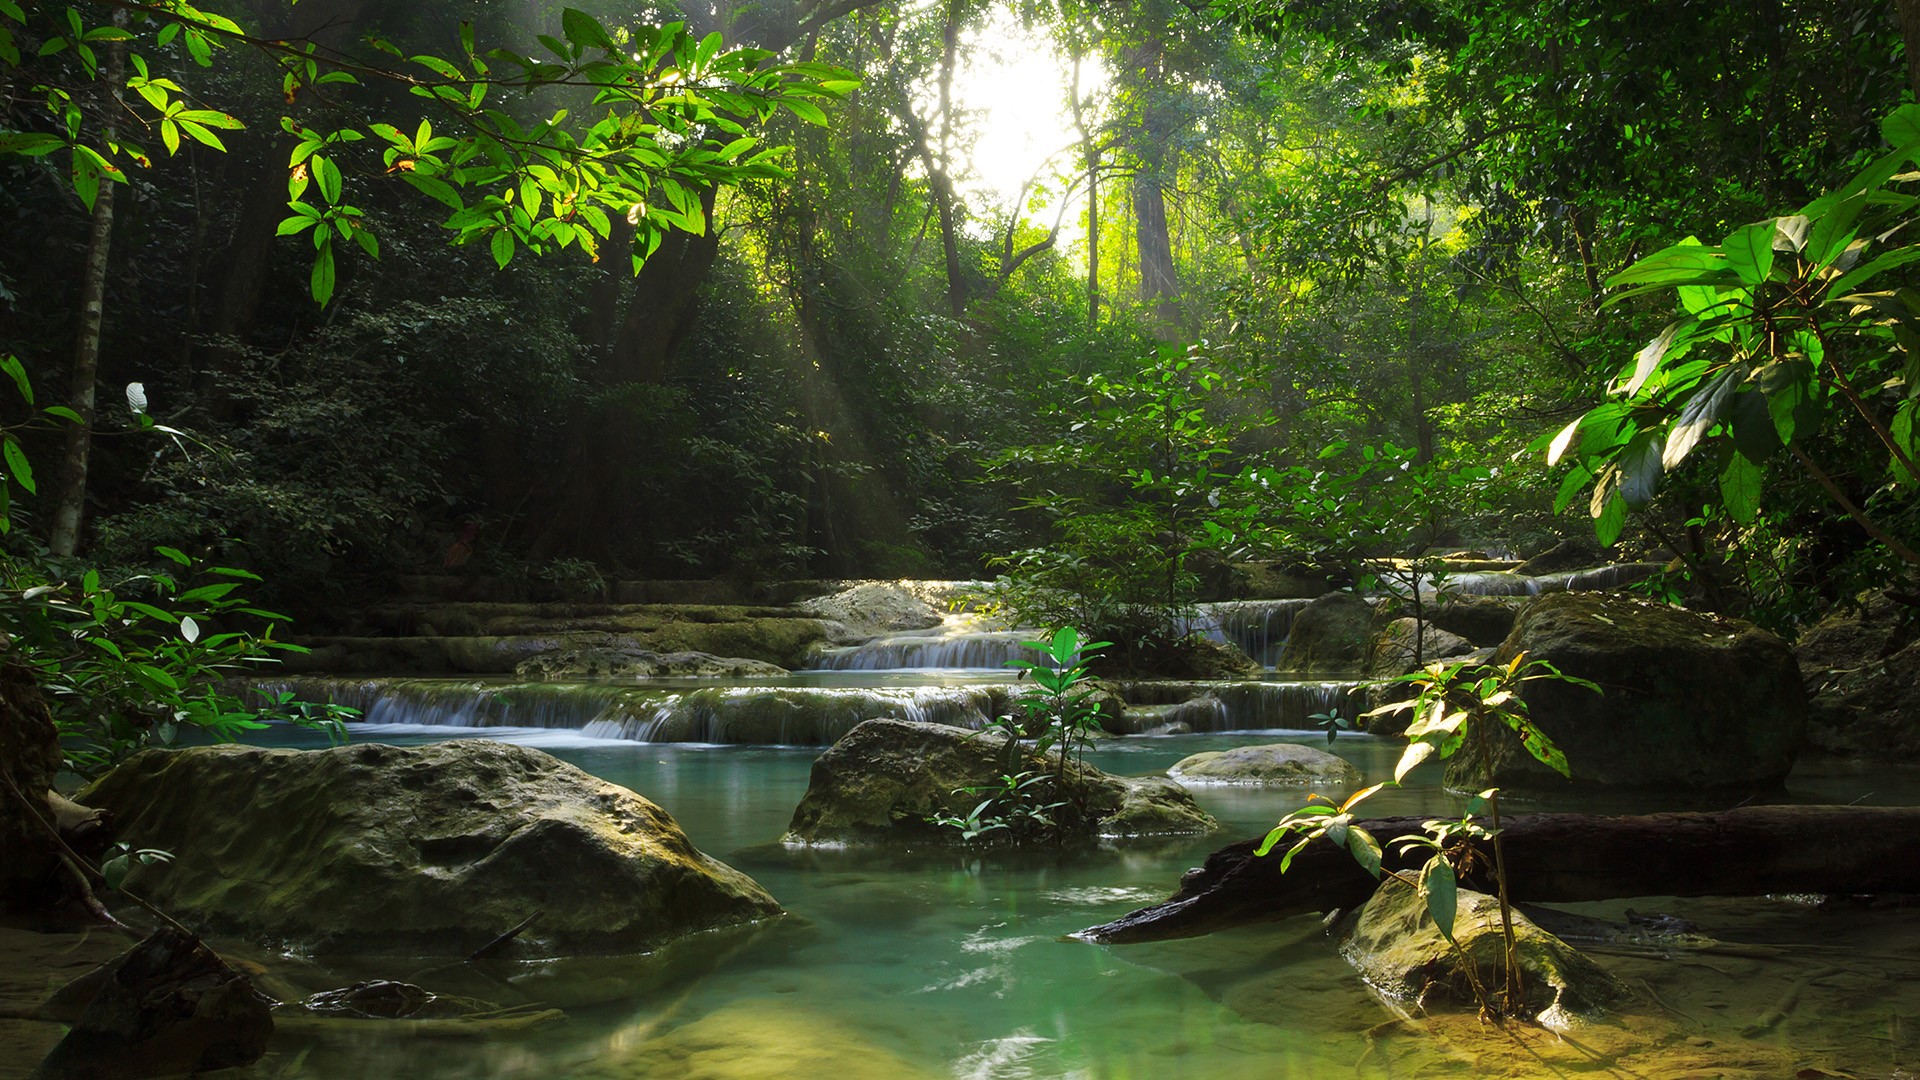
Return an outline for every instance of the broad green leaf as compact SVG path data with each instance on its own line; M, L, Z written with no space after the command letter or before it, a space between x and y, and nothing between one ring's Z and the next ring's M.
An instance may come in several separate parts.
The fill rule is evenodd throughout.
M1349 826L1346 832L1346 845L1357 862L1373 877L1380 878L1382 853L1381 848L1376 838L1365 829L1357 826Z
M514 239L510 230L502 228L494 232L491 242L491 252L498 268L504 269L510 261L514 252Z
M567 40L575 45L583 47L596 47L609 50L615 49L615 44L602 25L590 15L573 8L565 8L562 12L562 28Z
M1628 398L1634 397L1652 374L1673 343L1683 324L1678 321L1667 325L1658 336L1636 354L1634 373L1621 392Z
M34 395L31 383L23 365L14 354L0 354L0 368L13 380L24 403L30 406L34 404Z
M1888 143L1897 149L1908 148L1920 148L1920 106L1909 102L1897 108L1881 122L1881 131Z
M1829 302L1837 301L1856 291L1862 285L1885 271L1920 260L1920 243L1885 252L1837 279L1826 289L1826 296Z
M1438 747L1433 743L1423 740L1409 743L1395 767L1394 779L1397 784L1403 782L1407 774L1434 753Z
M1442 935L1451 940L1457 916L1458 892L1456 875L1451 865L1442 857L1436 857L1428 863L1421 879L1421 890L1425 898L1429 914Z
M1708 430L1720 421L1734 391L1744 379L1744 372L1740 366L1728 366L1704 385L1696 388L1669 430L1660 460L1662 468L1669 471L1678 467ZM1631 501L1634 497L1623 482L1623 492Z
M1632 285L1674 285L1715 281L1725 276L1728 266L1726 253L1719 249L1706 247L1691 237L1677 244L1645 257L1606 281L1609 289Z
M330 242L321 246L317 252L310 278L310 288L313 299L323 307L331 300L335 286L335 264Z
M1617 541L1625 526L1627 506L1626 500L1616 493L1606 501L1595 516L1595 537L1602 546L1610 546Z
M1728 262L1743 283L1749 286L1757 286L1766 281L1771 272L1774 255L1773 243L1777 228L1773 222L1762 222L1742 228L1728 237L1724 248Z
M30 494L36 494L37 490L32 469L24 450L12 434L8 433L4 435L4 445L3 454L9 470L21 487Z
M1719 483L1723 503L1735 521L1742 524L1751 524L1757 516L1760 505L1764 472L1762 468L1748 459L1743 453L1733 453L1721 473Z
M1663 470L1664 441L1659 432L1649 430L1637 433L1619 456L1618 491L1627 504L1634 507L1643 506L1650 502L1657 489Z

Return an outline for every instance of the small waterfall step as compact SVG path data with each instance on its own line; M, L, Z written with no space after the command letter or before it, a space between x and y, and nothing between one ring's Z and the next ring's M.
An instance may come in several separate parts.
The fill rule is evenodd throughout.
M475 728L526 727L576 730L589 737L644 742L829 746L855 725L871 718L894 717L978 729L992 717L1010 712L1015 689L1007 685L888 687L819 687L736 685L670 689L639 684L507 683L469 680L384 678L298 678L255 682L254 689L261 695L292 694L295 701L341 704L360 710L364 723Z

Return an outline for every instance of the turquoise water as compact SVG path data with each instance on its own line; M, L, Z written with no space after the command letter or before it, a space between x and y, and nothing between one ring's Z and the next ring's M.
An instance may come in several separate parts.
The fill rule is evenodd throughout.
M403 1025L341 1024L330 1034L283 1039L252 1075L324 1077L630 1077L735 1080L752 1077L1161 1078L1594 1075L1783 1077L1805 1067L1876 1077L1920 1056L1917 917L1903 911L1823 911L1789 900L1640 901L1631 906L1688 915L1722 940L1767 943L1773 953L1654 959L1603 955L1604 963L1649 995L1618 1058L1605 1031L1568 1041L1536 1031L1510 1036L1466 1018L1403 1024L1353 976L1313 918L1182 941L1100 948L1064 936L1166 896L1184 870L1222 843L1258 832L1300 801L1301 791L1198 789L1195 797L1227 827L1219 836L1062 855L901 858L873 852L787 850L774 844L805 788L815 749L605 742L554 729L358 727L356 740L404 743L481 734L537 746L662 804L701 848L754 876L791 914L763 927L687 940L655 956L465 966L435 971L389 959L321 970L287 958L260 957L285 996L372 977L399 978L504 1005L543 1003L566 1009L568 1021L493 1038L414 1038ZM1914 775L1860 764L1808 764L1779 798L1800 802L1920 803ZM1088 756L1113 773L1153 773L1198 750L1317 736L1239 733L1107 741ZM1452 812L1459 801L1431 785L1383 792L1372 805L1379 814ZM1389 776L1397 747L1352 736L1333 747L1375 780ZM1537 807L1620 811L1677 808L1640 795ZM1795 1001L1775 1025L1742 1035L1791 991ZM280 745L314 745L306 732L275 732ZM1628 904L1576 906L1587 913L1618 916Z

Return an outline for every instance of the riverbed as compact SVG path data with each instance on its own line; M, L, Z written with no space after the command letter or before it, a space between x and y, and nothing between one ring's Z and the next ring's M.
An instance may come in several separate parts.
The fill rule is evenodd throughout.
M358 1022L282 1039L247 1076L512 1078L603 1077L735 1080L764 1077L1145 1078L1602 1075L1887 1077L1920 1056L1920 911L1815 904L1811 898L1660 900L1572 906L1585 914L1618 918L1629 908L1686 916L1731 947L1722 953L1597 957L1646 996L1623 1026L1560 1037L1535 1029L1513 1034L1466 1017L1425 1021L1375 997L1339 958L1317 919L1305 918L1193 940L1115 947L1091 946L1066 935L1167 896L1182 872L1223 842L1258 833L1302 800L1303 790L1198 788L1196 799L1225 826L1216 837L1141 842L1072 853L900 856L877 852L787 849L777 843L820 747L650 743L590 737L567 728L352 724L354 740L401 743L483 736L539 747L662 804L701 848L754 876L790 913L769 925L688 939L654 956L466 965L387 959L319 965L223 943L268 971L267 986L285 998L368 978L397 978L502 1006L555 1005L567 1020L494 1037L419 1038L404 1023ZM1758 802L1920 804L1920 776L1876 765L1805 761L1785 789ZM1262 741L1326 742L1314 732L1234 732L1106 740L1088 758L1113 773L1155 773L1190 753ZM1610 794L1572 794L1507 808L1620 812L1731 806L1748 795L1692 798ZM1461 806L1430 774L1373 801L1378 814L1456 814ZM1366 736L1343 736L1331 747L1374 780L1389 776L1398 746ZM32 1047L52 1035L7 1024L4 1076L25 1076ZM72 966L116 943L38 941ZM10 999L52 979L12 965L3 984ZM284 747L325 745L311 732L277 728L264 740Z

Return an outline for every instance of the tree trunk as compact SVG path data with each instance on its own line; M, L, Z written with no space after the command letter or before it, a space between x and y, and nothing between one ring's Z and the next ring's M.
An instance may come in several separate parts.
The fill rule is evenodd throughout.
M1580 814L1536 814L1507 819L1504 833L1510 892L1515 899L1536 902L1570 902L1649 896L1754 896L1772 893L1920 893L1920 861L1911 858L1910 839L1920 827L1920 809L1831 806L1760 806L1715 813L1691 812L1618 817ZM1235 926L1351 907L1364 902L1378 885L1343 848L1319 839L1300 851L1283 877L1279 850L1263 858L1253 855L1259 841L1249 840L1213 852L1202 867L1187 872L1172 898L1075 935L1100 943L1130 943L1196 936ZM1390 818L1361 822L1383 846L1387 870L1413 871L1424 858L1394 849L1394 838L1421 834L1421 818ZM1490 846L1483 842L1472 872L1461 876L1460 887L1492 892Z
M1896 18L1903 42L1911 89L1916 100L1920 100L1920 0L1896 0Z
M114 215L115 180L103 176L94 201L88 248L83 270L79 328L73 362L70 406L81 420L68 429L62 459L64 481L53 516L49 547L55 555L70 556L77 552L86 496L92 429L96 413L96 390L107 273ZM123 43L108 44L102 79L112 95L107 115L117 118L121 108L125 51ZM113 145L118 127L112 118L103 125L102 144ZM113 15L114 26L125 28L129 14L120 8Z

